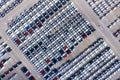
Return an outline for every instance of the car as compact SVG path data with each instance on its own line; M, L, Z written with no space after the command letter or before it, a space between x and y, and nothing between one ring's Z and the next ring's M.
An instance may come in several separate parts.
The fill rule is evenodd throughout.
M4 78L6 76L3 74L1 75L0 76L2 78Z
M50 18L49 17L49 16L48 12L44 12L43 15L45 18L46 19Z
M113 33L114 37L118 37L119 33L120 32L115 32Z
M46 67L45 70L47 72L51 71L50 70L49 67Z
M54 68L52 71L56 74L58 73L58 69Z
M9 68L10 73L12 70L13 72L13 68Z
M10 58L11 57L4 59L1 60L1 61L3 64L7 62Z
M58 1L56 4L56 6L60 9L62 6L62 4Z
M18 65L22 64L22 62L20 61L18 61L17 64Z
M9 71L7 71L3 74L8 75L9 73Z
M47 66L51 67L55 64L51 63Z
M30 71L29 73L28 71L25 75L28 77L31 75Z
M58 80L58 78L56 77L54 77L53 80Z
M43 15L41 15L40 17L39 15L39 19L43 24L45 21L45 19Z
M7 52L11 52L13 50L9 47L5 50L7 50Z
M75 43L75 47L76 46L80 43Z
M29 70L24 66L22 68L21 66L21 70L24 74L25 73Z
M47 12L51 15L55 14L54 13L54 11L50 8Z
M3 67L3 63L1 61L0 63L0 68L2 68Z
M15 64L14 63L13 68L17 68L17 66L19 65Z
M58 11L58 8L54 5L54 7L53 5L51 9L55 12Z
M48 75L47 74L44 78L47 80L50 76Z
M66 0L60 0L60 2L64 5L67 3Z
M116 80L120 80L120 77L116 79Z
M62 57L60 56L56 59L59 61L63 60L62 59Z
M64 53L64 52L61 48L59 51L62 56Z
M31 76L27 79L30 80L34 80L36 79L32 76Z
M44 69L43 69L39 72L43 75L47 74L46 73Z
M55 65L57 62L58 62L56 58L53 58L52 60Z
M6 54L8 52L4 50L2 53L2 55Z

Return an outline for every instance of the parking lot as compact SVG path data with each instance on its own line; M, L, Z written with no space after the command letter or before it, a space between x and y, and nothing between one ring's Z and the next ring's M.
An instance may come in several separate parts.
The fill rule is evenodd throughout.
M21 0L1 0L0 5L0 17L4 17L5 16L17 6L23 1Z
M9 56L10 56L12 61L10 63L15 65L18 61L22 61L22 64L18 64L18 68L13 71L15 72L10 72L11 77L12 76L16 76L20 78L20 80L29 78L29 80L34 80L34 77L36 80L40 80L40 78L48 80L55 80L59 79L64 80L62 79L73 80L77 80L81 79L85 80L98 79L106 79L110 77L110 74L113 79L118 77L112 77L112 75L115 76L113 73L119 73L119 63L118 59L120 59L120 55L119 52L120 46L118 40L114 37L112 33L114 33L119 27L117 23L117 22L119 23L120 22L115 20L120 17L114 17L114 16L110 18L111 22L109 22L108 18L95 15L91 8L90 8L88 4L91 0L88 0L88 2L84 0L81 2L77 0L73 1L74 0L68 1L70 0L61 1L63 0L52 0L44 1L42 4L41 2L37 3L37 0L32 1L28 2L27 0L23 0L23 2L16 7L16 8L12 10L16 12L14 14L12 11L9 13L3 18L0 21L1 26L5 26L0 28L0 32L1 36L10 47L12 51ZM109 30L107 26L108 26L113 23L113 27L114 27L114 23L113 22L115 22L115 26L116 28L112 28ZM115 4L110 3L110 5L114 7L117 3L116 1ZM116 15L119 14L118 10L119 8L116 9ZM6 70L2 69L2 73L6 72L4 71ZM4 79L8 79L8 75L7 77L6 75ZM110 71L106 70L108 66ZM24 8L19 8L23 6L24 4ZM109 10L113 7L111 7L107 9ZM103 59L104 61L105 62L101 63ZM105 2L100 3L103 5L104 3ZM104 15L102 12L100 15ZM5 58L9 57L7 56L7 54ZM97 68L96 66L99 64ZM94 74L93 76L90 74ZM95 5L91 6L94 7ZM101 69L98 68L102 67ZM92 5L92 3L89 4ZM101 72L101 74L98 73ZM97 2L96 5L98 4ZM32 7L30 6L33 5ZM84 5L84 10L83 8Z
M105 24L104 25L108 28L108 30L116 39L116 41L120 43L120 39L119 34L120 34L118 30L120 29L119 22L120 24L120 19L119 15L120 17L119 13L120 15L119 9L120 11L120 1L118 0L100 0L98 1L94 0L96 1L92 0L86 0L86 1L95 13L96 15L97 13L98 18L102 20L100 21Z

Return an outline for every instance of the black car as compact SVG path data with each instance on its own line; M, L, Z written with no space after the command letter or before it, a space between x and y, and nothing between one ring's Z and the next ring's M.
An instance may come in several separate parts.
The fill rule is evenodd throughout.
M23 63L20 61L17 62L18 66L19 65Z
M2 78L4 78L6 76L3 74L1 75L0 76Z
M12 50L9 46L6 50L9 52L12 51Z
M17 66L17 64L15 64L14 63L13 68L16 68Z
M10 68L9 71L13 71L13 68Z
M21 68L21 71L24 73L26 73L28 70L25 66Z

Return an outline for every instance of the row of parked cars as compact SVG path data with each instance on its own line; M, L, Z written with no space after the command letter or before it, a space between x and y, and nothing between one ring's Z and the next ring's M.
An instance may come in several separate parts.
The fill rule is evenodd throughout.
M14 37L18 37L18 39L15 38L15 41L17 45L20 45L20 43L23 43L24 44L23 42L25 42L23 40L25 40L29 38L28 36L30 36L36 32L39 31L39 27L42 26L42 22L40 22L40 18L37 19L34 22L26 27L25 27L25 29L20 32L19 33L17 32L17 34L14 34L14 36L11 35L11 36L14 39ZM45 30L39 33L41 33L41 36L44 35L47 32L47 30L51 29L52 26L48 26L47 29L45 28ZM19 40L22 39L22 41ZM55 26L54 24L53 26ZM45 32L43 33L43 32ZM69 10L69 9L68 9ZM34 23L35 22L35 23ZM37 28L38 28L38 29ZM42 28L43 29L43 28ZM37 30L36 29L37 29Z
M8 46L8 44L1 39L0 42L0 58L4 55L10 52L11 52L12 49Z
M102 39L100 39L93 44L95 45L90 45L90 48L86 49L78 55L78 56L71 60L66 61L64 64L59 67L60 68L50 70L50 66L46 67L49 69L47 71L45 67L42 71L41 69L41 74L43 75L46 80L52 80L54 78L58 78L58 80L59 80L60 76L62 75L61 79L65 79L65 77L69 76L70 73L68 72L67 71L77 64L81 59L82 61L82 58L88 57L86 56L90 53L88 53L90 50L91 48L91 50L95 48L95 46L99 46L97 45L101 43L101 47L104 43L106 45L104 42L102 45L103 40L102 42ZM77 67L74 67L74 69L77 69ZM84 62L87 60L83 60ZM93 54L92 52L91 54ZM72 70L71 71L72 73ZM62 74L59 74L60 73ZM59 76L56 76L57 75Z
M112 28L118 23L120 22L120 16L117 17L117 18L110 23L107 27L107 28L111 29Z
M12 74L8 79L9 80L14 80L16 77L17 76L19 75L16 73Z
M93 78L98 80L101 79L106 79L114 74L120 70L120 61L117 59L114 60L114 61L109 64L109 66L107 66L104 70L103 69L101 73L97 74L98 75ZM106 74L106 75L105 76L105 74Z
M14 28L14 30L15 30L21 26L25 23L28 22L29 24L33 22L35 19L39 17L42 23L43 23L47 20L45 19L48 18L57 12L58 12L58 10L69 2L69 0L59 0L59 2L55 0L52 0L48 1L39 1L31 7L30 8L25 10L24 12L20 13L20 15L15 18L16 19L10 20L12 21L8 23L8 27L10 28ZM49 6L46 6L47 5Z
M1 0L0 3L0 8L4 6L6 3L10 1L11 0Z
M89 47L87 48L83 51L76 57L74 59L73 58L71 63L69 67L69 65L67 66L65 66L67 67L62 70L65 71L61 74L63 74L60 79L66 78L65 79L68 77L70 77L70 75L74 74L74 72L80 68L80 66L84 65L87 61L93 58L93 56L94 56L99 52L106 47L106 43L102 43L104 42L100 39L101 40L97 39L99 40L94 42L96 43L94 43ZM68 74L69 72L69 76Z
M24 73L24 74L27 78L29 80L35 80L35 79L28 70L24 65L23 68L22 66L20 70Z
M7 60L11 59L9 58L5 59L2 59L0 62L0 69L2 69L3 68L5 63L9 61Z
M75 44L76 46L78 41L81 42L83 38L87 37L87 35L88 34L84 34L82 33L76 34L77 37L78 35L79 37L79 39L76 38L75 40L75 36L75 33L71 33L74 31L71 32L70 30L69 32L70 26L64 26L64 28L62 29L57 33L50 37L52 38L48 39L46 42L42 42L47 38L44 38L44 39L37 42L37 44L33 45L33 46L32 50L31 49L31 47L29 51L32 51L33 51L33 48L35 52L35 49L37 49L38 52L39 50L38 49L41 47L38 48L38 46L44 45L45 46L49 46L49 45L51 46L47 48L52 49L56 49L58 47L59 49L59 47L63 48L64 46L71 47L71 49L75 47L71 46ZM39 58L40 60L45 58L46 57L48 56L44 54L46 53L43 53L47 50L43 50L46 48L44 47L45 48L40 50L42 51L44 51L40 54ZM60 34L66 34L66 31L68 28L68 32L67 33L70 34L71 34L71 38L70 41L68 37L70 36L63 36L61 39ZM53 42L49 40L53 40L53 41L57 38L59 38L60 36L60 41L59 39L60 43L57 43L57 41L53 43L55 44L50 45L51 42ZM58 53L58 49L57 52L51 53L47 52L50 54L50 57L47 58L50 58L54 56L54 55L58 55L55 53ZM94 29L92 27L88 28L89 30L85 32L88 32L89 34L88 35L90 35L92 31ZM62 50L60 50L59 53L63 55L64 54ZM79 27L81 23L76 24L79 25L75 27L78 28L79 28ZM64 42L65 43L63 46L59 46L62 45L60 44ZM30 61L32 59L32 55L31 54L31 58ZM77 16L79 15L78 13ZM76 30L78 29L73 29ZM75 31L78 32L80 31ZM45 56L40 56L43 55ZM91 31L89 31L90 29ZM72 37L73 35L73 39ZM84 28L83 29L84 31ZM62 32L63 31L65 32ZM66 43L67 42L69 43Z
M10 4L9 4L10 3L8 2L12 0L9 0L6 2L7 3L10 5L5 4L4 5L4 6L8 6L0 12L0 18L5 16L6 15L17 6L23 1L21 0L16 0ZM5 0L5 1L6 1L6 0Z
M47 51L43 49L41 49L41 53L38 53L40 54L36 57L32 59L31 57L31 62L34 64L36 64L36 62L39 62L39 64L35 65L38 70L41 70L41 73L45 70L41 69L43 70L40 69L43 67L47 67L47 66L51 67L56 64L56 63L60 61L68 56L68 54L71 54L71 52L74 48L74 47L78 45L79 41L80 42L88 36L94 31L93 27L86 25L85 29L84 26L82 29L82 25L85 26L84 24L87 24L87 22L83 20L83 23L82 21L77 23L77 24L73 26L73 29L70 29L70 28L73 24L71 25L71 21L67 24L71 26L64 26L63 27L63 28L57 32L57 33L52 36L51 37L49 41L49 38L46 44L49 43L49 44L48 45ZM56 41L51 45L50 43L53 42L54 41ZM59 36L63 34L64 35L63 37ZM79 31L82 31L83 29L83 33ZM42 40L41 41L42 41L46 40L44 39ZM53 41L50 42L50 40L53 40ZM40 41L40 45L39 45L40 47L41 43ZM50 64L46 64L46 62L48 63ZM57 42L61 41L60 42L60 43ZM75 31L77 32L72 32ZM69 34L68 36L66 35ZM74 20L73 18L72 20ZM67 25L66 23L65 25ZM45 43L44 41L43 43ZM67 30L69 31L66 31ZM57 39L59 40L56 40ZM49 46L50 45L50 48Z
M58 73L56 77L59 79L57 80L61 79L74 80L98 80L102 79L104 80L108 78L113 74L115 74L115 72L119 71L120 62L114 54L112 50L111 51L110 47L107 47L107 45L103 40L99 42L99 40L100 40L102 39L98 39L98 41L97 41L91 45L86 49L84 50L86 51L81 52L78 56L73 59L69 61L68 61L62 65L57 69L60 74ZM93 46L94 44L94 48ZM50 80L52 80L51 78Z
M26 11L22 13L22 16L20 13L20 20L17 18L9 23L8 24L9 29L6 31L8 35L13 41L20 49L28 60L43 77L44 79L44 75L48 74L52 66L64 59L71 54L74 47L78 45L81 41L87 38L91 33L95 31L95 30L91 24L79 13L73 3L72 3L68 0L52 0L50 1L44 1L40 3L40 1L28 10L28 14ZM32 14L35 10L36 14L32 15ZM30 17L29 13L30 14L35 18ZM41 8L43 5L43 3L45 7ZM56 72L58 71L54 70L52 70ZM46 9L43 11L41 10ZM50 5L51 3L52 5L52 6ZM36 10L40 9L39 10L39 11ZM56 79L57 78L53 79L56 80ZM48 7L47 9L45 8Z
M88 3L90 7L92 7L93 10L97 15L100 19L102 19L110 13L115 9L120 6L120 1L118 0L103 0L105 1L99 0L88 0L90 1L86 0Z
M18 23L18 25L16 26L15 26L11 24L13 27L7 31L7 34L11 36L11 38L17 35L18 38L22 38L22 40L21 40L14 38L13 39L16 43L16 45L20 45L22 41L23 43L26 37L27 39L27 36L32 35L36 29L42 26L42 25L45 21L46 20L51 16L53 15L50 15L46 10L46 12L39 16L37 15L36 19L37 17L37 19L32 21L31 25L30 23L28 26L28 24L24 27L25 28L21 27L21 25L19 25L19 23L24 23L22 25L25 23L27 23L27 22L23 20L23 21ZM53 9L56 8L55 10L58 10L58 7L56 7L56 3L54 6L55 7L51 9ZM53 14L53 11L55 14L55 11L53 10L54 11L51 10ZM11 22L16 24L17 24L17 22ZM18 34L18 29L19 31L20 32L21 30L21 33L19 33ZM30 21L29 24L31 21L31 20L28 21ZM48 2L47 0L46 3ZM28 16L30 15L25 15ZM36 16L35 14L34 17ZM36 8L35 9L36 11Z
M13 67L11 67L6 71L2 74L0 76L1 79L3 79L8 75L15 69L20 65L23 63L20 61L19 61L13 65L11 66ZM9 59L4 59L4 61L6 61L11 58L7 58Z

